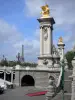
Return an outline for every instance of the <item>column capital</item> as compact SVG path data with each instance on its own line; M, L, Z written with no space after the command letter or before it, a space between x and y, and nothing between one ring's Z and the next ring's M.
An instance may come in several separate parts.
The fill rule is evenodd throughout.
M50 18L42 18L36 19L40 22L38 23L47 22L51 23L51 25L55 24L55 21L53 17L48 17Z
M53 30L53 26L49 25L40 25L40 30L42 28L43 29L44 27L51 28L49 29Z
M56 45L64 47L66 45L63 43L59 43Z

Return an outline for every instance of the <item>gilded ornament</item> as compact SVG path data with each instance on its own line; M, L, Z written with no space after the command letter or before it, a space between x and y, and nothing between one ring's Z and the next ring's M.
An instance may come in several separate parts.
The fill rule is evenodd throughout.
M46 5L41 7L42 11L41 13L43 18L44 16L46 18L50 16L50 10L48 5L46 3Z
M62 44L63 40L61 36L59 39L59 43L60 41Z

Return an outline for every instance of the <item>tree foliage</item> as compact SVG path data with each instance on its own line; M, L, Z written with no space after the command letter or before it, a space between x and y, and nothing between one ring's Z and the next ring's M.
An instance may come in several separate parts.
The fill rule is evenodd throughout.
M75 52L73 51L68 51L65 55L66 58L68 62L68 68L71 69L73 68L72 63L72 61L75 55Z
M23 67L28 67L26 66L35 67L38 65L35 63L25 62L21 63L20 61L13 61L1 60L0 65L1 66L5 66L12 67L17 65L21 65Z
M2 59L0 63L1 66L8 66L8 62L6 58L4 59Z

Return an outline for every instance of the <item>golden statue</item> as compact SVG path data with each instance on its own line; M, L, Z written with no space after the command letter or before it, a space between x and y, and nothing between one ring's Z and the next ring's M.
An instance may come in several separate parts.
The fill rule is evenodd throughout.
M63 40L61 36L59 39L59 44L60 42L63 43Z
M49 17L50 11L49 7L46 3L46 5L41 7L42 10L41 15L42 13L42 17L46 17L44 18Z

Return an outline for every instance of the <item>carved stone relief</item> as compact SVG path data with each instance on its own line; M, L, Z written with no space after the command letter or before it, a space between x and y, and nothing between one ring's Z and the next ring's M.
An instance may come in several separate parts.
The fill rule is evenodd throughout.
M44 65L47 65L48 63L47 59L44 59L43 62Z
M45 27L43 28L44 40L46 41L48 37L48 32L47 27Z

